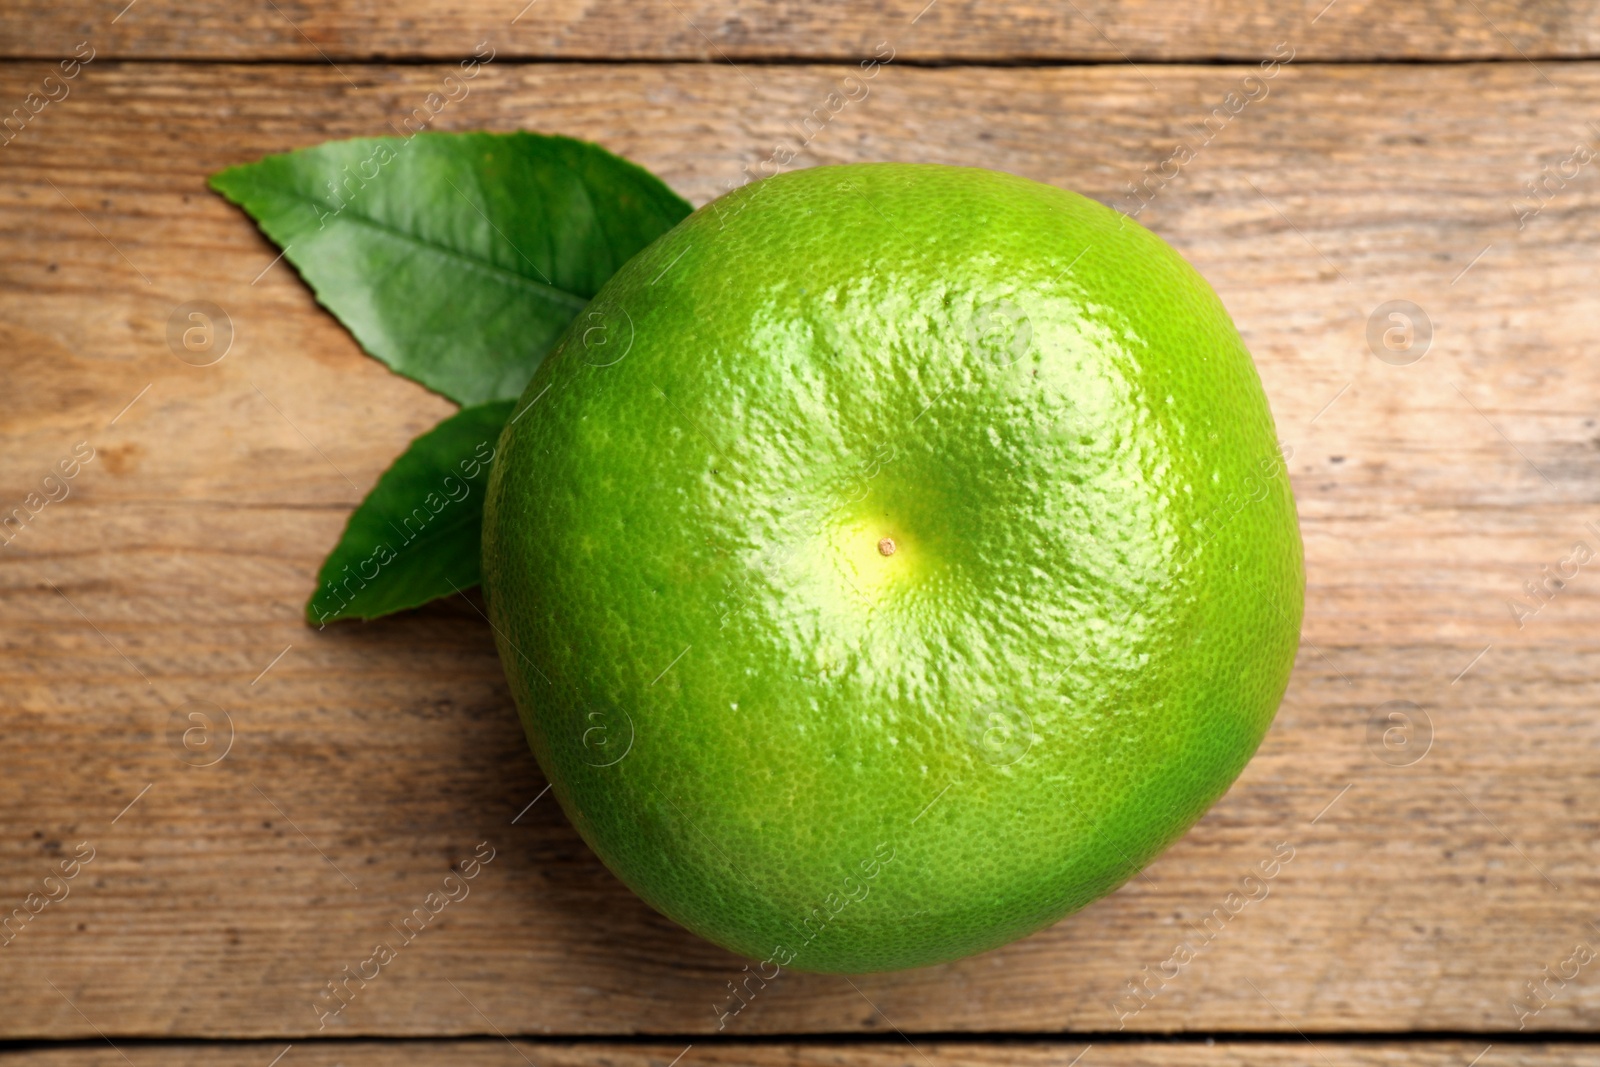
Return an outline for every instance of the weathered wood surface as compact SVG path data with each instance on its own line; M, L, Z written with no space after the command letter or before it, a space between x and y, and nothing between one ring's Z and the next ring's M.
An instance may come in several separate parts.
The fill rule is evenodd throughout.
M645 3L613 0L410 0L378 5L358 0L203 0L175 5L151 0L9 0L0 10L0 56L55 58L85 39L108 58L339 60L423 57L458 58L488 40L501 56L557 59L848 60L870 56L879 42L890 42L904 59L927 62L1255 60L1288 41L1304 60L1585 58L1600 54L1600 4L1592 0L1534 5L1505 0L1419 0L1409 3L1374 3L1369 0L1201 0L1197 2L1097 0L898 0L869 4L831 0L669 0Z
M451 407L363 356L243 216L204 189L208 172L276 150L388 128L438 88L449 67L120 64L98 59L0 155L0 497L9 511L83 440L96 455L0 554L0 687L6 737L0 791L0 902L13 909L84 841L95 857L0 955L0 1034L11 1037L258 1036L299 1042L318 1034L313 998L486 840L498 852L471 887L321 1035L713 1034L743 963L657 918L595 862L547 799L515 723L485 623L462 599L380 623L307 630L299 609L347 514L399 449ZM1304 649L1278 722L1238 785L1189 836L1119 892L1024 943L946 967L853 980L785 974L724 1023L723 1036L809 1032L976 1031L1294 1031L1596 1030L1600 983L1591 964L1524 1021L1512 1006L1531 982L1598 937L1600 592L1586 567L1519 629L1506 604L1600 524L1600 366L1594 361L1600 192L1590 163L1520 230L1510 201L1594 131L1600 69L1583 63L1542 74L1523 64L1289 67L1205 144L1201 122L1252 67L920 69L890 65L813 138L801 161L926 160L1004 168L1112 201L1183 139L1193 157L1140 215L1212 279L1255 353L1285 441L1290 443L1310 574ZM435 119L437 128L532 128L590 137L650 167L698 203L741 177L854 67L496 64ZM1280 841L1296 850L1265 899L1245 907L1136 1015L1125 984L1159 968ZM196 298L225 308L236 333L227 357L207 368L181 363L167 347L169 315ZM1366 340L1372 310L1397 298L1423 306L1435 328L1429 352L1407 367L1379 361ZM185 766L173 711L197 700L228 710L236 733L228 756L209 768ZM1433 726L1431 749L1411 766L1391 766L1369 726L1396 699L1419 703ZM1230 1051L1119 1046L1101 1054L1220 1063ZM22 99L44 65L0 64L0 99ZM1323 1048L1331 1062L1390 1062L1386 1048ZM1467 1062L1464 1045L1406 1062ZM313 1054L359 1062L353 1045Z
M1277 1067L1288 1064L1319 1064L1325 1067L1464 1067L1486 1050L1488 1042L1382 1042L1341 1045L1324 1039L1271 1042L1162 1043L960 1044L908 1038L882 1042L753 1045L714 1041L682 1045L559 1044L492 1037L471 1041L364 1042L215 1045L96 1045L0 1054L7 1067L238 1067L263 1067L278 1053L282 1067L375 1067L379 1065L448 1064L460 1067L502 1067L530 1063L545 1067L752 1067L1066 1067L1075 1063L1087 1067ZM1559 1044L1496 1045L1477 1062L1485 1067L1563 1067L1594 1063L1594 1045Z

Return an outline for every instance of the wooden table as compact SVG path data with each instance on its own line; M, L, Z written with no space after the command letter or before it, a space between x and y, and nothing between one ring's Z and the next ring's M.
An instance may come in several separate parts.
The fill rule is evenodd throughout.
M272 1064L821 1065L1576 1064L1600 1061L1600 963L1573 950L1600 946L1600 632L1600 290L1600 4L1456 0L1308 3L911 0L872 5L755 0L392 0L10 0L0 14L0 114L55 93L0 150L0 507L44 501L1 551L0 911L53 895L0 951L0 1059L19 1064ZM1114 895L1024 942L946 967L862 978L784 975L719 1030L716 1009L745 964L654 915L598 864L547 797L518 729L485 623L462 598L379 623L308 630L299 613L323 554L390 458L452 406L364 356L250 223L203 184L219 168L328 138L385 132L411 114L482 41L495 58L434 129L525 128L588 137L651 168L696 204L711 199L796 130L864 56L891 56L864 97L826 114L800 161L910 160L989 165L1133 207L1214 282L1256 356L1291 462L1308 557L1304 645L1277 724L1235 788L1187 837ZM472 889L320 1032L312 1000L483 843L496 851ZM1260 860L1293 848L1268 897L1233 914L1174 979L1150 979ZM226 359L200 368L173 357L168 319L193 299L221 306L235 331ZM202 767L180 739L193 710L209 712L225 757ZM61 60L93 56L70 80L44 82Z

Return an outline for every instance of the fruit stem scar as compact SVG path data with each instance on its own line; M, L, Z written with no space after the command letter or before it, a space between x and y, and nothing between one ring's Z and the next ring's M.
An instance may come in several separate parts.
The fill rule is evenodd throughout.
M895 552L897 547L893 539L888 537L884 537L878 542L877 547L878 551L882 556L887 557L892 556Z

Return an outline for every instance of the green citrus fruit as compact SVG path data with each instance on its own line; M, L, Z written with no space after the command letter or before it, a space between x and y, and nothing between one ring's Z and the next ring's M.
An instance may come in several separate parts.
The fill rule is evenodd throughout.
M534 751L565 812L602 860L647 902L694 932L772 968L865 973L947 961L1034 932L1113 889L1182 833L1229 787L1269 728L1296 653L1304 590L1294 499L1253 362L1215 293L1171 247L1132 221L1070 192L992 171L889 163L809 169L751 184L701 209L622 267L538 369L503 436L486 503L483 579L502 660Z

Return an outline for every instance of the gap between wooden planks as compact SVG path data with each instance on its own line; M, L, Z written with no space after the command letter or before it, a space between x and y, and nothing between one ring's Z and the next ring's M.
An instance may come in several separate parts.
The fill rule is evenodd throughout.
M546 1067L837 1067L846 1063L860 1067L1253 1067L1291 1063L1321 1063L1331 1067L1573 1067L1592 1062L1594 1046L1568 1043L1503 1044L1457 1040L1436 1042L1379 1040L1350 1044L1328 1039L1261 1042L1184 1042L961 1044L891 1036L893 1041L748 1044L708 1040L686 1045L562 1044L491 1036L471 1041L377 1041L175 1045L158 1043L110 1047L106 1044L0 1053L0 1062L17 1067L199 1067L372 1067L391 1064L450 1064L462 1067L498 1067L527 1062Z

